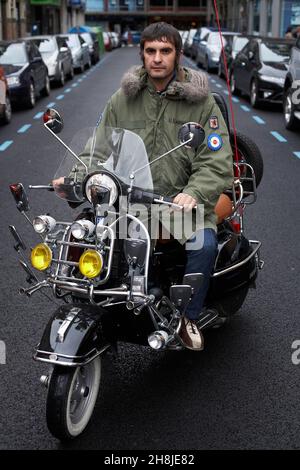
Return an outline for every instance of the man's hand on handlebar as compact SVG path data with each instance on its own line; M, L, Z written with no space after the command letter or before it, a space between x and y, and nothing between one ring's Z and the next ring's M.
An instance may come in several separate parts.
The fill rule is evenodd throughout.
M64 184L64 179L66 178L62 177L59 177L59 178L52 180L52 184L54 188Z
M174 198L173 203L183 207L181 208L183 208L185 212L190 212L197 204L197 203L196 199L189 195L184 193L180 193ZM174 209L177 210L179 209Z

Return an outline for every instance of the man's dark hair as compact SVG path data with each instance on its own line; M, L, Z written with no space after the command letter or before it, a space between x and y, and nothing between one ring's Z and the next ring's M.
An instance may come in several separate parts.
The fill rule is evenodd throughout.
M169 23L163 22L157 22L151 24L145 28L141 35L140 48L140 54L143 61L144 57L143 53L144 49L144 45L146 41L156 41L154 40L163 41L168 41L172 43L175 47L176 51L176 65L178 65L179 61L180 54L182 49L182 41L181 36L177 29Z

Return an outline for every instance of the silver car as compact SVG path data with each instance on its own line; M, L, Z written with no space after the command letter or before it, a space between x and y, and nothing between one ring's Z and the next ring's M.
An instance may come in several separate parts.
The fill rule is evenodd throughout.
M196 61L197 65L204 67L207 72L209 72L213 69L217 69L218 67L221 49L222 49L222 45L220 36L219 32L209 32L199 43L196 57ZM238 35L241 33L229 32L222 32L222 39L224 47L227 45L226 36Z
M64 86L66 77L72 79L74 75L73 63L71 50L64 39L58 36L44 35L39 36L35 36L29 39L36 44L47 67L50 80L50 82L58 84L60 86Z
M85 68L91 68L91 59L89 51L89 47L88 45L79 34L75 33L69 33L67 34L62 34L58 36L65 39L68 46L71 50L73 61L73 65L74 69L78 71L83 72Z

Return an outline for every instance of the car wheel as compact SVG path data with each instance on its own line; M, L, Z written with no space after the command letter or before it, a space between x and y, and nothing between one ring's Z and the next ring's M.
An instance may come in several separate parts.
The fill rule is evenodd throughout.
M58 85L62 87L65 85L65 75L63 67L61 67L60 71L60 75L58 81Z
M68 77L69 77L70 81L71 80L74 78L74 68L72 64L71 66Z
M221 62L220 60L218 67L218 75L221 79L223 75L222 73L222 69Z
M258 87L257 82L254 78L251 82L250 89L250 102L252 107L254 108L258 108L260 103L258 92Z
M295 113L294 105L292 99L292 94L293 96L292 89L290 88L288 89L287 89L284 95L283 102L283 106L284 120L286 129L291 130L296 130L300 128L300 122L295 116L294 111Z
M45 83L44 87L42 91L43 96L49 96L50 94L50 80L48 75L46 75L45 79Z
M205 70L209 73L211 69L210 70L208 58L206 55L204 65Z
M90 69L92 65L91 59L90 55L88 61L87 65L87 69Z
M6 124L10 123L12 116L12 110L11 103L10 99L8 95L6 95L6 101L4 107L4 111L2 116L0 120L1 124Z
M235 77L233 72L232 71L230 78L230 85L231 93L236 96L240 94L239 90L237 89Z
M35 87L33 81L30 81L30 86L29 84L28 92L26 100L26 106L31 109L35 107L36 101L36 96Z

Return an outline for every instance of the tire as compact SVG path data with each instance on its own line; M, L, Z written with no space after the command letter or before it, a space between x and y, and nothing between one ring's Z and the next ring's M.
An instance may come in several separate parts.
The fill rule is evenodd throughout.
M242 306L248 293L249 287L248 285L244 287L233 292L222 299L218 300L213 303L213 308L217 310L220 318L224 319L221 323L225 323L228 318L237 312Z
M69 72L68 77L71 81L74 77L74 68L72 64Z
M257 82L254 78L251 82L250 87L250 101L251 105L254 109L259 108L260 102L258 95L258 89Z
M263 161L262 155L258 147L250 138L239 132L237 132L236 135L237 144L239 156L239 159L251 165L254 171L255 175L256 183L256 187L258 187L262 179L264 166ZM235 146L234 133L232 129L230 132L230 141L233 152L233 157L235 157ZM243 181L243 187L245 191L251 191L252 187L251 182ZM245 169L243 174L243 167L241 170L241 176L251 177L250 169L244 166Z
M232 72L230 76L230 85L231 93L236 96L239 96L240 94L240 92L236 86L236 82L234 74L234 72Z
M45 85L42 91L42 95L47 97L48 96L50 95L50 80L48 75L46 75L45 80Z
M86 67L88 69L90 69L92 65L91 58L90 56Z
M218 75L221 79L223 76L221 64L221 62L220 60L218 67Z
M30 81L29 89L28 90L28 94L25 102L27 108L31 109L35 107L36 101L35 87L33 81Z
M204 68L208 74L211 70L211 68L209 66L208 58L207 56L205 57Z
M46 412L46 416L48 428L53 436L61 440L68 440L73 439L82 433L89 422L93 412L98 395L101 377L101 360L99 355L96 359L84 366L73 368L59 366L55 366L50 380L47 399Z
M284 94L283 103L283 111L284 121L286 129L291 130L298 130L300 127L300 121L295 117L294 112L294 106L292 100L292 88L288 88Z
M63 67L61 67L60 72L60 77L57 82L57 84L61 87L63 87L65 84L65 75Z
M7 94L6 97L6 102L4 106L4 109L2 117L0 119L0 123L5 125L10 123L12 116L12 110L10 98Z

